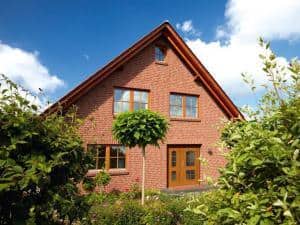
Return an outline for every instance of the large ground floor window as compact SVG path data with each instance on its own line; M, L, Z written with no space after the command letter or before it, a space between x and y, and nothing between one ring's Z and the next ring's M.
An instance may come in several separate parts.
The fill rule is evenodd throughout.
M107 169L105 170L114 169L122 169L126 168L126 156L125 147L120 145L110 145L92 144L88 144L87 149L92 152L92 153L94 157L94 161L95 169Z

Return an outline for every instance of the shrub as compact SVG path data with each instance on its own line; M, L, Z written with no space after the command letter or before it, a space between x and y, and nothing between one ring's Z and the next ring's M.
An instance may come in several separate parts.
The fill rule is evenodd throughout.
M48 116L40 116L38 107L25 99L21 93L26 93L23 89L12 82L3 75L0 80L0 165L0 224L51 224L67 222L71 223L77 220L84 218L89 207L83 200L83 196L80 195L76 185L81 182L89 167L92 160L85 152L82 146L82 142L77 133L77 129L80 122L76 117L74 111L70 112L63 116L59 112Z
M85 177L83 180L82 186L84 190L89 191L93 191L95 189L96 185L95 180L94 182L94 178L90 177Z
M123 194L121 196L125 199L139 199L141 196L141 191L140 187L137 183L133 183L130 188L128 192L121 193Z
M127 201L119 208L117 205L117 210L119 210L118 216L117 220L115 224L118 225L133 225L144 224L143 221L143 217L145 212L143 207L141 206L139 202L135 201L129 201L131 200Z
M109 183L111 179L110 175L105 171L104 170L100 170L97 174L94 179L95 179L95 185L101 188L100 189L102 192L103 190Z
M201 220L204 224L234 224L269 225L284 224L293 225L300 224L300 140L300 63L292 60L288 68L279 65L274 54L269 49L269 45L261 41L261 45L266 49L266 54L260 56L263 60L264 67L263 69L271 83L261 100L257 111L250 112L248 121L228 122L222 134L223 146L232 149L227 156L228 162L226 168L222 169L219 181L220 189L215 195L201 196L198 201L198 206L194 207L194 212L202 215ZM286 78L286 74L290 75Z
M108 224L112 225L119 224L153 225L194 225L199 224L201 216L192 212L191 210L186 210L193 197L191 196L173 196L157 191L151 190L146 192L147 201L145 205L142 205L130 195L121 194L121 196L108 193L91 194L87 199L92 206L90 212L89 217L93 224L99 224L104 225Z

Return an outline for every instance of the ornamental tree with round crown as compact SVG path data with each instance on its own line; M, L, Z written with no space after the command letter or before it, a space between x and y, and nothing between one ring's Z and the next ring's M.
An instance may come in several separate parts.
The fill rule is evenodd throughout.
M144 203L145 175L145 166L146 154L145 150L147 145L151 145L159 147L159 142L164 140L168 129L168 123L166 119L161 115L155 112L148 110L138 110L131 112L127 112L119 114L113 124L113 133L114 137L119 143L131 148L138 146L142 149L142 206Z

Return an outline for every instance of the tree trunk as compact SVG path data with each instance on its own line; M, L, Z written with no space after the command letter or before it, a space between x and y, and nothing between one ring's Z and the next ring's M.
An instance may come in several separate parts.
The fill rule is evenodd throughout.
M146 159L145 148L144 146L142 149L142 185L141 190L142 194L141 192L142 195L141 204L144 205L145 197L145 167L146 161L145 163Z

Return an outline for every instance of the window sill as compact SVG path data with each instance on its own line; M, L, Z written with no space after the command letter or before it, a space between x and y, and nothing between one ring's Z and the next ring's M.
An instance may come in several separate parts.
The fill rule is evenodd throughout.
M201 119L197 118L170 118L170 121L178 121L193 122L201 122Z
M166 62L162 61L155 61L156 64L161 65L168 66L168 64Z
M109 169L108 171L109 175L114 176L123 175L127 175L130 173L125 169ZM101 171L102 170L96 169L91 169L93 170L89 170L87 173L88 178L89 177L93 177L97 175L97 173Z

